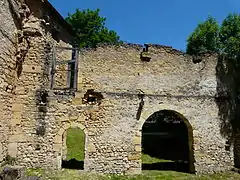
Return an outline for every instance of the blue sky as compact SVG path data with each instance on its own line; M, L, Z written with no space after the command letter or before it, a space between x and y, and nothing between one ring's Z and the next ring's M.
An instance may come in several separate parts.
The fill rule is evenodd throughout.
M114 30L120 35L121 39L128 42L140 44L149 43L168 45L181 50L185 50L187 38L197 25L200 22L204 21L208 15L213 15L220 23L230 12L235 12L239 13L240 7L240 0L49 0L58 11L65 17L70 13L74 13L77 8L82 9L93 9L100 8L100 15L107 18L106 25L109 29Z

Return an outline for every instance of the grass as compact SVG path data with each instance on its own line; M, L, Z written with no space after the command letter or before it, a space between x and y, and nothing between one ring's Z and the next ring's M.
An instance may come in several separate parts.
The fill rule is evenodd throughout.
M168 160L160 159L153 157L149 156L151 155L146 154L142 154L142 155L141 159L143 164L151 164L155 163L168 162L172 162L174 161Z
M84 133L81 129L77 128L71 128L67 130L67 160L74 159L74 158L79 161L83 161L84 159L84 149L85 137Z
M81 171L75 170L69 170L65 169L57 171L50 170L34 169L28 169L27 172L28 175L32 175L41 177L44 180L240 180L240 175L236 173L230 172L222 173L207 175L193 175L189 174L170 171L145 171L140 175L129 176L125 175L106 175L94 173L89 173Z

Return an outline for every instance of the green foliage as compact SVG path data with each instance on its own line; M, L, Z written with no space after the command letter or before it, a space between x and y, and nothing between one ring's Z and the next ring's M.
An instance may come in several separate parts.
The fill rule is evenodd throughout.
M239 65L240 63L239 58L240 60L240 14L229 14L223 21L220 27L217 22L214 18L210 17L204 22L198 25L196 29L194 31L189 37L187 41L188 42L187 47L187 53L192 55L196 55L200 53L209 52L217 52L225 55L229 58L234 60L235 61L234 65Z
M42 175L43 173L44 175L44 169L39 168L33 169L34 168L30 168L25 170L27 171L25 172L27 176L34 176L41 177Z
M81 129L75 128L71 128L67 130L67 140L66 138L67 144L67 160L74 159L74 158L79 161L84 161L84 149L85 137L84 133Z
M220 32L220 36L221 48L222 52L232 59L239 59L240 55L240 15L238 14L229 14L224 20L221 27Z
M148 164L159 163L163 162L161 163L168 162L174 162L170 160L159 159L154 157L149 156L151 155L146 154L142 154L142 155L141 159L143 164Z
M140 175L134 175L130 176L126 175L113 175L103 174L93 173L76 170L71 170L67 169L59 170L46 169L42 170L38 169L35 170L33 169L29 170L27 170L27 175L37 176L43 178L41 179L58 180L217 180L236 179L240 179L240 175L237 173L230 172L222 173L218 173L207 175L195 175L177 172L171 171L145 171Z
M99 44L101 43L116 44L120 43L119 37L115 31L109 30L108 29L105 25L106 18L101 17L99 14L100 10L98 9L94 11L89 9L81 11L78 8L74 14L69 14L66 20L72 27L76 35L74 42L76 44L81 48L87 47L94 48Z
M208 17L206 21L202 23L200 23L194 31L189 37L187 41L188 42L187 47L187 53L192 55L193 54L197 54L207 52L216 52L218 51L219 43L219 36L218 38L219 32L219 26L216 20L212 17Z

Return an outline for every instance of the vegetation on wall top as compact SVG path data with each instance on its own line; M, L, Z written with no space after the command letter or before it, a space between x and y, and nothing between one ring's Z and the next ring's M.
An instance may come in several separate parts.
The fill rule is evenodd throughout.
M121 42L119 37L115 31L111 30L108 29L105 25L106 18L100 16L99 14L100 10L99 9L95 10L91 10L89 9L80 11L78 8L75 13L71 14L70 13L66 19L66 20L72 27L76 35L74 39L74 44L75 44L81 48L95 48L99 44L105 43L110 44L117 44Z
M196 55L201 53L210 52L219 53L225 55L235 61L235 65L239 64L240 61L237 60L240 58L240 14L229 14L223 21L221 25L218 24L216 20L212 17L208 17L205 22L199 24L193 32L189 37L187 41L187 53L192 55Z

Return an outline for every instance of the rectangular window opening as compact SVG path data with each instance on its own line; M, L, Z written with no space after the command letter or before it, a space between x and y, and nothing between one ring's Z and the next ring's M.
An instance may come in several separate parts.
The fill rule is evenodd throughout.
M74 48L62 47L53 47L52 56L51 78L51 89L60 90L72 90L76 91L77 89L78 68L78 61L79 49Z

